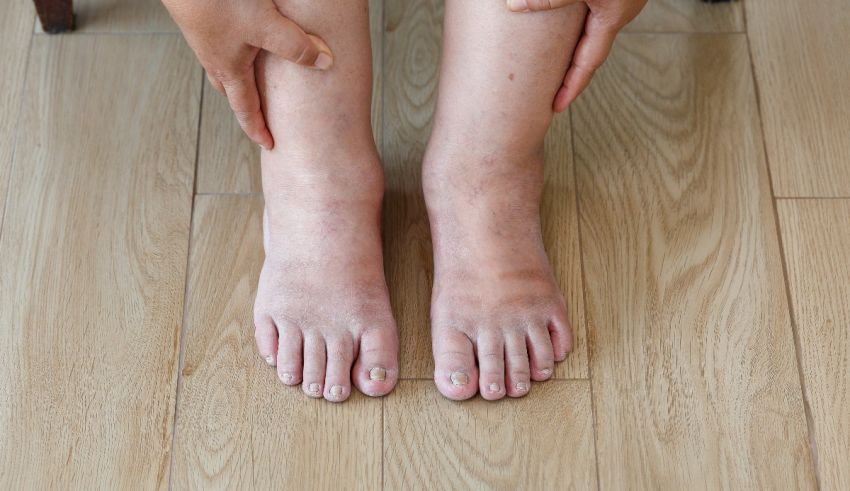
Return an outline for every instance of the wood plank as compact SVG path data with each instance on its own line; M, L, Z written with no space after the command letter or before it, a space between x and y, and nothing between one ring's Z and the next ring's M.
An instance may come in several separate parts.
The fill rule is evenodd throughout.
M850 489L850 365L850 287L846 280L850 275L850 250L846 247L850 240L850 200L779 200L778 207L793 309L799 341L805 390L813 424L820 484L825 489Z
M745 28L743 12L743 8L740 1L734 1L719 3L707 3L701 0L649 0L640 14L625 28L626 32L717 32L721 33L738 32L743 32Z
M170 16L160 0L73 0L73 5L76 23L75 32L84 33L178 33L179 29ZM40 23L36 22L36 33L43 34L44 32Z
M846 55L850 44L850 10L844 0L832 0L804 3L791 0L748 0L745 4L754 66L759 90L764 131L775 194L779 197L850 197L850 112L850 99L847 95L847 82L850 78L850 58Z
M385 113L384 142L384 161L386 172L386 193L384 205L384 242L385 268L400 335L400 378L432 378L434 369L428 325L433 267L429 225L421 187L421 162L429 135L437 88L443 11L443 2L435 0L410 2L395 0L386 3L386 57L384 61L384 109ZM546 179L542 206L544 239L556 276L568 302L574 327L575 350L566 361L556 366L554 378L587 378L587 358L580 264L578 258L578 239L569 115L561 115L554 123L546 142Z
M274 371L258 355L254 344L252 307L260 269L264 258L262 246L262 218L263 202L260 196L197 196L195 209L188 293L188 319L185 327L186 345L176 423L174 484L177 489L331 489L338 488L379 489L381 480L381 400L368 398L355 392L343 406L305 397L299 387L285 387L278 380Z
M186 45L175 36L66 36L55 38L38 36L33 42L11 186L4 233L0 242L0 390L0 489L97 488L163 488L167 486L176 375L178 328L182 314L201 76Z
M586 94L573 106L580 215L601 488L719 488L814 488L815 482L775 225L745 36L623 35Z
M229 107L227 100L206 83L204 89L202 124L201 128L197 191L202 194L209 193L262 193L259 153L259 147L251 142L243 133ZM382 141L382 104L383 6L383 0L370 0L369 6L373 56L373 88L372 121L376 142L380 152Z
M387 489L596 489L596 472L589 382L555 380L535 385L530 396L493 403L479 398L459 403L443 398L430 381L401 381L396 389L385 401L384 430L384 480Z
M11 169L21 103L27 59L31 38L34 10L29 0L8 0L0 3L0 60L3 60L3 67L0 71L0 234L2 234L2 229L7 187Z

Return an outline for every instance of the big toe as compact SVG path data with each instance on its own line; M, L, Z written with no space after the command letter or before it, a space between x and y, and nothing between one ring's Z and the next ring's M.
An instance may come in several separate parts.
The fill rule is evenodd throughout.
M385 328L376 328L368 330L361 336L359 354L352 373L353 382L360 391L369 396L382 396L387 394L393 389L397 382L399 374L398 367L398 340L395 328L390 326Z
M466 335L453 329L435 330L433 334L433 349L435 360L435 382L438 389L445 397L455 400L463 400L474 396L478 389L478 371L475 362L472 342Z

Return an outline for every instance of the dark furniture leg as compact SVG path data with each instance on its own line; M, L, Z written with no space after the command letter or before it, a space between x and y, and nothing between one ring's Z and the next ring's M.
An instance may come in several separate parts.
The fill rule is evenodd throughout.
M36 10L44 32L54 34L73 30L74 26L74 19L72 5L72 0L34 0Z

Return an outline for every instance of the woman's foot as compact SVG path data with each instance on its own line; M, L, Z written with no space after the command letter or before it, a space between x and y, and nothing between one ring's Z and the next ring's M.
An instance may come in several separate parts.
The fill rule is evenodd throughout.
M582 4L549 12L526 15L510 13L503 2L477 2L446 0L444 42L437 109L423 170L423 183L434 245L435 272L431 317L436 384L442 393L451 399L466 399L479 391L486 400L527 394L532 382L551 378L556 360L564 359L572 344L566 306L554 278L542 243L539 209L543 181L542 152L544 138L552 117L552 105L584 24L587 8Z
M256 340L261 357L277 368L279 379L286 385L301 385L306 395L338 402L350 396L352 383L366 395L383 396L393 388L398 378L398 341L384 276L379 227L383 177L370 127L371 65L367 0L340 2L328 0L293 0L279 3L280 11L310 32L320 32L335 55L334 65L327 71L310 70L264 54L259 59L258 77L267 123L276 143L274 151L263 151L261 159L266 212L264 223L266 259L261 274L255 307Z

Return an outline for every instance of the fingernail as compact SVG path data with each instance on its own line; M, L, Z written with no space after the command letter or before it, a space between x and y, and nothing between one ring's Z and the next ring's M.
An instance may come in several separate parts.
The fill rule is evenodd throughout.
M375 367L370 370L369 375L369 379L377 381L384 381L386 377L386 369L379 367Z
M458 371L452 373L450 377L451 381L452 381L453 385L458 386L466 385L469 381L469 377L466 373Z
M507 0L508 8L514 11L524 11L528 10L528 5L527 0Z
M317 383L313 383L308 386L308 391L312 394L317 394L319 393L321 388L319 384Z
M527 383L521 382L522 383L517 383L516 386L517 391L524 392L528 390L529 386Z
M319 69L324 70L330 68L333 62L333 58L328 54L324 52L321 52L316 59L314 66Z
M289 373L284 373L280 375L281 381L286 384L290 384L293 380L293 376Z
M330 394L332 398L337 399L341 397L343 393L344 389L343 387L338 385L333 385L330 390Z
M270 365L274 365L274 356L272 355L268 355L270 356L265 357L265 361Z
M550 376L552 373L552 369L550 368L544 368L546 369L541 369L540 372L543 376Z
M491 383L489 386L489 390L492 392L498 392L500 391L500 387L499 385L495 383Z

